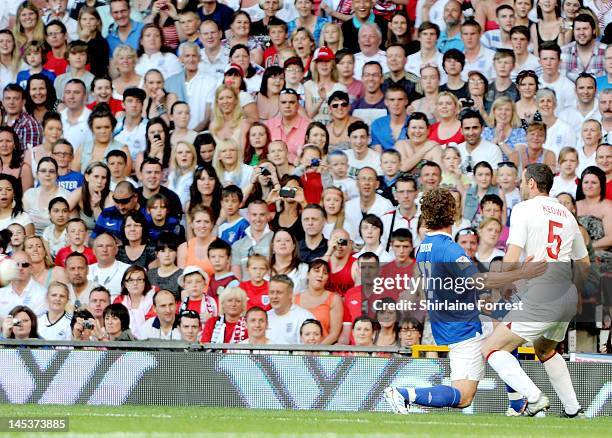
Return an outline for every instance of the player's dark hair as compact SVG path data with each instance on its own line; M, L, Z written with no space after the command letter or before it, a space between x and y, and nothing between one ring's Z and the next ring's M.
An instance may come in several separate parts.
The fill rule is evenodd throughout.
M455 221L455 214L456 210L455 199L449 190L445 188L436 188L425 194L421 201L421 216L427 229L431 231L437 231L453 225Z
M524 177L525 181L534 180L539 191L547 194L549 193L553 185L554 174L548 165L539 163L533 163L526 166ZM604 178L604 185L605 183L605 176ZM582 173L585 174L586 170ZM580 188L581 184L577 187Z

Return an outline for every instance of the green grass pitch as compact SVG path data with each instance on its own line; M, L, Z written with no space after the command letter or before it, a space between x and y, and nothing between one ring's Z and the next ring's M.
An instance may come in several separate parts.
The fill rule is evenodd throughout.
M363 412L283 411L197 407L134 406L110 407L90 406L0 405L0 417L16 417L69 416L70 431L66 433L0 434L0 436L69 437L76 436L91 437L108 435L114 437L126 436L181 437L231 437L314 436L323 438L357 436L372 438L378 436L443 437L563 437L610 437L612 433L612 417L603 417L585 420L556 418L551 415L545 418L508 418L502 415L466 415L456 412L436 412L403 416L383 413Z

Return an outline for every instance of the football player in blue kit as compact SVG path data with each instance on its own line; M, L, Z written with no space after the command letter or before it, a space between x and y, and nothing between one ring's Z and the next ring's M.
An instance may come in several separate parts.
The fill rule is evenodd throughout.
M384 397L396 413L407 414L410 404L434 407L451 407L462 408L470 405L477 390L478 383L484 376L485 368L484 359L480 350L483 341L493 330L493 321L481 321L477 296L486 288L497 288L520 279L533 278L545 272L546 262L531 263L531 258L514 270L506 272L479 273L474 264L459 245L455 243L450 233L455 219L455 201L451 193L446 189L441 188L432 190L424 196L421 202L421 214L428 232L418 249L416 258L422 280L422 284L427 296L427 305L433 335L437 345L448 345L450 349L451 386L445 385L424 388L388 387L384 390Z

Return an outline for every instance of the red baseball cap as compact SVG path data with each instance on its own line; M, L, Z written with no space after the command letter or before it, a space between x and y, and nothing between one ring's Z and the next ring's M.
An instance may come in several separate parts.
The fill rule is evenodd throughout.
M236 70L242 78L243 76L244 78L244 72L242 68L242 67L237 64L233 63L232 63L225 69L224 74L226 74L233 70Z
M313 60L316 62L317 61L330 61L335 60L335 56L333 52L330 48L323 46L321 47L316 49L313 56Z

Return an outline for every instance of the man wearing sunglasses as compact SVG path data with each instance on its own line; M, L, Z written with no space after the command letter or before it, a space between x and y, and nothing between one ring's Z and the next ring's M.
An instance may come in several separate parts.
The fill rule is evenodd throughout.
M303 144L306 133L310 120L299 114L300 105L299 104L299 96L297 92L290 88L281 90L279 99L280 115L266 121L266 124L270 130L272 140L282 140L287 144L289 152L288 158L290 162L294 162Z
M4 287L0 288L0 319L4 319L15 306L20 305L27 306L33 310L36 315L42 314L47 310L46 299L46 289L32 278L32 266L30 256L21 250L12 255L11 259L16 263L18 268L16 276L9 284Z
M121 226L126 216L131 212L139 209L138 197L134 186L128 181L120 181L117 185L112 197L115 205L111 207L105 208L99 216L91 236L92 239L105 232L110 234L121 240Z

